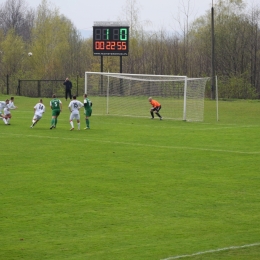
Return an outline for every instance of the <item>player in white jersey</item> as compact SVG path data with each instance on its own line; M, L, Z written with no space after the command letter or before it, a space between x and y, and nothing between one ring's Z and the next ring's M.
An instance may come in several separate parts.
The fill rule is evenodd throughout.
M11 97L9 103L9 109L14 109L18 108L18 107L14 105L14 97Z
M12 115L10 111L12 109L14 109L19 108L15 106L14 103L14 97L11 97L8 104L6 108L4 108L4 114L8 125L10 125L10 120L12 117Z
M43 102L41 98L39 101L39 103L37 103L34 107L34 115L32 121L33 124L29 127L33 128L38 121L42 118L43 114L45 111L45 104L44 106Z
M74 126L73 119L76 119L77 121L78 130L80 130L80 118L79 109L85 105L81 102L77 100L76 101L76 96L73 96L73 100L70 102L69 106L68 106L71 113L70 116L70 123L71 127L70 131L74 130Z
M9 102L8 98L6 101L0 101L0 119L2 119L4 121L5 125L8 125L8 123L6 119L6 117L4 113L4 111L7 107L8 109Z

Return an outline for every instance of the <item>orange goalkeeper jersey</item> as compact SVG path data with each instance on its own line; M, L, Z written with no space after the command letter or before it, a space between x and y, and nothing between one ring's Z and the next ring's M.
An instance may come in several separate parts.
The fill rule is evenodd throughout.
M160 103L159 102L155 100L151 100L150 102L153 107L159 107L160 105Z

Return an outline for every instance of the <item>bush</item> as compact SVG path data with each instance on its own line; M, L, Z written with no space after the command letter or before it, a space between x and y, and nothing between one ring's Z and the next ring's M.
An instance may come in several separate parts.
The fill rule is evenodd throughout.
M219 98L223 98L227 99L231 98L240 99L257 99L258 95L256 89L249 83L247 78L246 77L242 75L241 77L236 76L232 77L223 77L219 79L218 80L218 92Z

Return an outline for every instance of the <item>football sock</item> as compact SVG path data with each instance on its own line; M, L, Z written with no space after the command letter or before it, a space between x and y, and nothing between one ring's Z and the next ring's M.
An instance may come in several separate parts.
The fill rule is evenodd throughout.
M154 118L154 114L155 113L151 112L150 111L152 118Z
M78 129L80 129L80 123L77 123Z
M55 125L56 126L58 121L56 117L54 123Z
M70 124L73 129L74 127L73 121L70 121Z
M86 119L86 125L89 129L90 122L89 119Z
M157 116L161 118L161 116L157 111L157 114L156 112Z

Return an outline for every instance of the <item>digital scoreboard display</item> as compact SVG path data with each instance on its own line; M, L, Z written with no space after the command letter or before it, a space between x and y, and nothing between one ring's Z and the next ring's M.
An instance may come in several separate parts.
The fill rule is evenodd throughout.
M128 56L129 46L129 26L115 25L102 25L102 22L101 25L94 25L93 28L93 55L96 56Z

